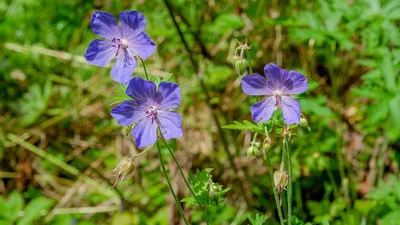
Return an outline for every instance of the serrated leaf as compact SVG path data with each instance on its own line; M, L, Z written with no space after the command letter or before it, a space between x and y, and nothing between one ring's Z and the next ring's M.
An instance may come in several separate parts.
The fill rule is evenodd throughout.
M222 128L227 129L241 130L255 132L261 133L264 132L264 129L262 125L258 125L253 123L246 120L244 120L243 123L237 122L239 121L234 121L234 124L226 125L222 126Z

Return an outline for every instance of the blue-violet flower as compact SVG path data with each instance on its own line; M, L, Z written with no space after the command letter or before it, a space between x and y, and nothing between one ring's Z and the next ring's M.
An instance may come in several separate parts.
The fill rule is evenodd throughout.
M260 121L265 122L269 120L276 109L281 107L285 124L300 124L300 104L296 99L291 96L294 94L299 94L305 92L308 88L308 82L306 77L297 71L288 71L279 67L273 63L269 63L264 68L265 77L258 74L254 74L243 77L241 86L244 92L249 95L256 96L267 96L261 101L252 105L250 109L253 120L256 123Z
M127 95L135 100L125 100L119 105L113 108L111 114L121 126L129 126L136 123L132 130L132 134L135 138L136 144L138 148L154 144L157 140L157 128L159 128L164 139L168 140L168 139L181 137L183 133L181 126L181 117L177 112L171 111L179 106L180 102L180 89L178 85L170 82L161 82L157 88L155 82L147 81L139 77L135 77L130 81L126 90Z
M125 85L130 81L134 69L136 65L135 55L145 59L154 53L156 49L155 43L151 39L144 31L146 24L146 19L142 13L138 11L128 11L120 13L120 26L111 14L106 12L96 12L92 15L91 24L92 31L96 34L106 39L104 40L95 40L90 43L85 55L86 60L91 64L99 66L106 66L113 58L117 59L111 70L111 75L114 81L121 83Z

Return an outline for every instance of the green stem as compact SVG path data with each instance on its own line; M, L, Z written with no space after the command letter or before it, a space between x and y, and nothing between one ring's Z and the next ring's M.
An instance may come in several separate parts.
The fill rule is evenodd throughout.
M286 153L287 161L287 166L289 178L288 188L287 192L288 210L288 225L291 225L292 209L292 173L290 153L287 134L284 137L284 149Z
M146 67L144 62L142 58L140 57L138 57L140 60L142 64L146 78L146 80L150 80L149 79Z
M197 203L201 208L201 209L205 209L204 208L198 199L196 195L190 185L184 174L182 169L179 163L172 150L164 138L163 141L168 150L177 166L180 173L186 185L195 199ZM204 212L205 215L204 216L207 224L209 224L206 209Z
M138 154L131 157L130 158L129 160L132 160L142 155L148 151L148 150L152 148L154 144L150 146L143 151Z
M166 170L164 162L161 151L160 145L158 141L157 142L157 147L160 160L161 166L167 182L169 188L173 197L178 208L178 210L180 214L186 225L190 225L189 224L185 216L181 205L175 193L171 184L170 179Z
M281 225L284 225L282 211L280 204L280 199L279 194L276 187L274 183L274 179L273 175L272 168L269 156L269 151L268 149L265 155L264 154L264 159L267 165L268 171L269 171L270 179L272 184L274 196L278 213L279 218L280 222ZM266 135L268 138L268 132L266 126L265 129ZM264 152L265 146L265 142L264 142L262 148Z

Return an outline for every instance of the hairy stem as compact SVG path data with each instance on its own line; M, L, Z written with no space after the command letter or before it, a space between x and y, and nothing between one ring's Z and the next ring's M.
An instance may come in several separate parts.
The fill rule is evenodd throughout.
M163 172L167 182L169 188L177 206L180 214L186 225L190 225L189 224L186 218L181 205L178 198L177 197L171 183L170 179L166 170L164 162L161 151L160 145L158 141L157 142L157 147L160 161Z
M284 225L284 221L281 207L280 202L280 197L277 189L274 183L273 172L272 166L270 161L269 152L270 151L267 151L265 156L264 157L269 173L273 189L274 196L278 213L279 218L280 222L281 225Z
M164 138L163 141L168 150L172 157L174 161L177 166L180 173L186 185L195 199L197 203L201 208L203 211L204 209L204 216L207 224L209 224L206 210L202 204L200 204L200 202L197 197L190 185L184 174L182 169L179 163L172 150Z
M149 79L146 67L144 62L142 58L140 57L138 57L140 60L142 64L146 78L146 80L150 80Z
M288 214L288 225L291 225L292 209L292 189L293 191L292 182L292 176L291 159L288 140L288 135L286 135L285 134L283 144L284 142L284 151L286 152L287 162L286 164L288 172L289 178L288 188L287 192Z

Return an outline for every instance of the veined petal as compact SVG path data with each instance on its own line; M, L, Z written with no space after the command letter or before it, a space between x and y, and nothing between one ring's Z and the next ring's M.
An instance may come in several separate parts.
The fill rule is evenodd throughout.
M112 117L121 125L123 126L127 126L131 125L140 120L143 119L146 115L145 111L141 110L140 109L140 105L136 102L131 100L127 100L125 101L124 101L119 105L113 108L111 112Z
M249 75L242 78L242 89L246 94L254 96L263 95L269 95L273 93L273 90L268 87L267 84L267 80L262 76L258 74L251 74L253 75Z
M134 37L128 38L129 46L128 48L133 52L143 59L145 59L152 55L155 51L156 49L156 45L146 33L143 32L138 35Z
M130 39L133 37L135 37L141 33L142 33L146 26L146 19L142 13L138 11L126 11L120 13L120 17L121 27L122 33L125 39Z
M157 139L157 124L154 120L153 122L151 117L144 117L132 130L132 134L135 138L136 145L138 148L142 148L142 147L151 145L155 143Z
M91 22L91 27L93 32L98 35L107 39L112 40L115 38L120 38L120 31L118 25L118 24L115 19L110 13L106 12L96 12L92 15Z
M104 66L108 64L115 56L117 51L117 49L114 45L114 44L106 40L95 40L90 43L88 48L84 56L86 59L88 63L99 66Z
M161 82L159 85L158 90L161 94L162 98L162 100L159 105L160 109L166 110L169 109L177 108L179 106L180 102L180 87L176 84L169 82Z
M261 120L263 122L264 122L268 121L271 117L276 108L276 100L275 96L271 96L257 103L252 105L250 109L253 119L253 121L257 123Z
M284 69L282 69L278 66L276 64L270 63L264 67L264 73L268 80L268 87L273 90L282 90L284 86L283 83L287 78L288 74L288 71Z
M290 70L286 80L284 80L283 84L284 88L283 90L284 94L289 94L287 95L294 94L299 94L305 92L308 88L308 82L306 77L300 73L292 70L291 72Z
M136 65L136 61L130 52L126 49L120 49L117 59L115 63L112 68L111 73L112 79L117 82L122 84L127 85L131 79L133 71Z
M150 81L145 80L139 77L134 77L136 78L131 79L125 93L136 101L141 102L146 102L149 98L153 98L155 96L156 92L156 84Z
M284 122L289 125L292 124L299 124L300 122L300 103L295 99L291 97L287 96L281 96L281 106L283 114Z
M181 127L181 118L179 114L177 112L159 111L157 115L159 124L160 130L163 136L166 140L168 140L172 138L177 138L183 136L183 131Z

